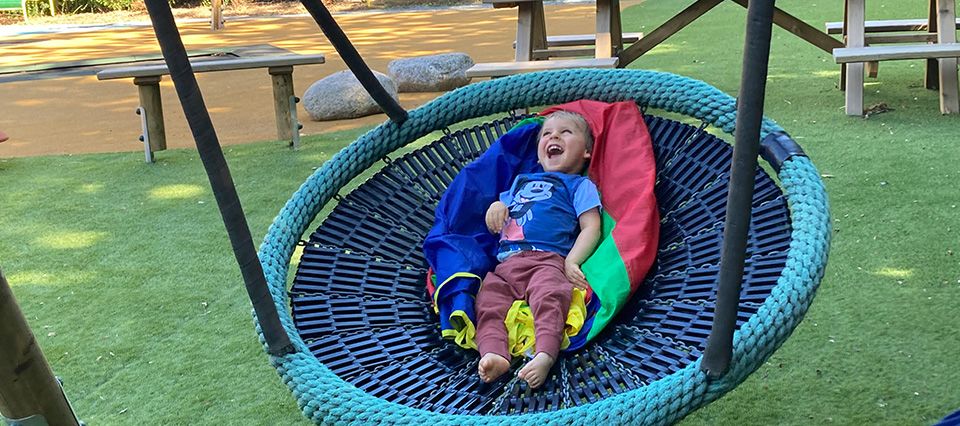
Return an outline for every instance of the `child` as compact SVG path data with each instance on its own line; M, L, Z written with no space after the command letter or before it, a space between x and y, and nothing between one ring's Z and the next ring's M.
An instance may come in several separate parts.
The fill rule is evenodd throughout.
M595 248L601 235L600 201L596 186L582 174L589 159L593 141L589 126L583 117L573 112L559 111L549 115L543 124L536 153L544 172L518 175L509 190L500 195L500 200L491 204L486 213L486 224L491 232L501 234L498 256L500 264L485 277L476 298L478 349L481 355L478 372L484 382L492 382L509 370L510 356L504 319L514 300L527 300L533 314L536 354L517 374L534 389L543 384L558 355L573 288L586 288L587 283L580 266Z

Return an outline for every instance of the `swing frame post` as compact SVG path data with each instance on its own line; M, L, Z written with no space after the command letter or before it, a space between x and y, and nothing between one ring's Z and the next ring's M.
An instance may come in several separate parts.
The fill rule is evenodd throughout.
M749 1L740 89L738 97L734 152L731 167L730 188L727 200L716 308L711 330L700 369L714 379L725 374L729 368L732 357L733 337L736 326L738 306L743 276L748 236L752 216L751 211L760 144L760 136L768 68L774 6L775 0Z
M4 342L0 347L0 419L10 424L35 424L78 425L79 422L63 391L59 380L55 377L22 312L1 269L0 271L0 338Z

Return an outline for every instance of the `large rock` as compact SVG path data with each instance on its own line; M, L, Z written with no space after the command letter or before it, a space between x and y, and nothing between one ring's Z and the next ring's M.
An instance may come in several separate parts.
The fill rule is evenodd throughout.
M304 107L313 121L320 121L356 118L381 112L381 108L377 105L358 80L350 71L340 71L315 82L306 91L302 98ZM398 100L398 92L395 84L387 75L374 71L375 75L391 97Z
M388 65L388 74L394 79L400 92L431 92L451 90L468 84L470 80L465 74L466 70L474 65L474 61L467 54L461 53L442 54L393 60Z

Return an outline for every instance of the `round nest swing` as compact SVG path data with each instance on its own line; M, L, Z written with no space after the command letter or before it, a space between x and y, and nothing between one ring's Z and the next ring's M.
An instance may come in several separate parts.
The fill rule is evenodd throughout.
M666 73L620 70L573 70L525 74L473 84L449 93L413 111L402 125L386 122L352 143L317 170L288 201L270 228L259 253L272 297L295 352L270 359L308 417L318 423L457 424L661 424L674 422L737 386L782 344L802 318L812 300L826 263L831 228L826 197L818 172L774 122L765 118L760 132L767 150L798 155L770 157L782 189L758 167L731 369L719 378L711 378L699 368L713 317L732 150L729 144L699 128L663 118L646 115L657 162L656 195L662 221L657 261L642 287L609 327L583 349L560 357L545 385L533 392L515 377L484 385L476 375L477 354L440 340L437 321L423 287L427 268L420 247L433 222L433 208L456 173L511 127L516 116L450 133L447 127L469 119L530 107L587 99L609 102L631 100L642 106L683 114L732 134L736 115L735 99L706 83ZM386 155L438 129L446 132L439 140L392 161ZM388 165L348 195L340 198L338 191L382 158ZM306 242L300 240L320 210L333 198L339 203ZM287 293L288 266L298 246L304 246L294 284Z

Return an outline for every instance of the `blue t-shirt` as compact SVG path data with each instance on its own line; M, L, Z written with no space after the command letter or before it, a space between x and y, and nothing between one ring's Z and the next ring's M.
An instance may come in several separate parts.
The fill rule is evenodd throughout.
M591 209L600 206L599 194L594 183L584 176L555 172L541 172L517 175L510 189L500 194L500 201L508 206L509 217L501 232L501 236L497 259L502 261L511 255L520 251L550 251L566 257L573 245L579 232L579 215Z

